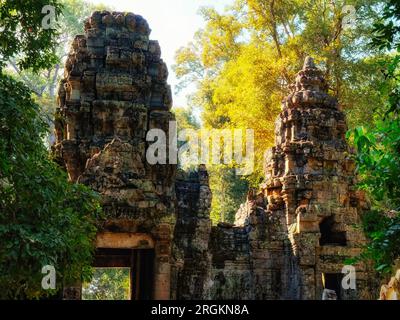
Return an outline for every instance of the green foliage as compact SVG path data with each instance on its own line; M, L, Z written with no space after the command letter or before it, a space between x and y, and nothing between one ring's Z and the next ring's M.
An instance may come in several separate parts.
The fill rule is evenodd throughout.
M386 80L381 88L382 93L388 96L385 114L387 118L392 113L396 116L398 116L400 112L400 74L399 70L400 60L400 2L393 0L389 0L384 9L382 18L377 21L374 25L374 36L371 45L382 50L387 50L393 53L391 57L388 61L382 61L381 65Z
M62 62L68 53L70 44L74 37L79 34L83 34L84 30L84 21L93 11L105 9L104 5L95 5L83 0L59 0L61 13L57 18L57 33L54 34L54 52L57 57L56 61L50 59L43 70L21 69L17 64L18 56L8 58L8 68L15 78L25 83L35 94L38 102L41 106L45 105L46 109L54 113L55 106L54 102L48 104L48 100L54 100L56 92L56 87L63 73Z
M358 127L348 133L348 137L350 137L357 149L356 162L357 160L357 171L361 179L360 188L367 190L373 198L375 202L375 206L379 206L382 210L400 209L400 183L398 178L400 175L400 125L398 118L391 121L379 121L373 129L369 129Z
M245 202L248 188L248 184L247 180L235 174L235 168L224 165L214 165L207 167L210 177L210 187L213 192L212 205L210 215L213 224L217 224L219 222L226 222L233 223L235 219L235 215L241 203Z
M337 1L318 1L290 0L274 1L252 0L237 0L222 13L210 8L204 8L200 11L206 23L205 27L197 32L192 42L177 51L174 69L182 87L194 83L198 86L189 102L192 106L201 110L202 123L205 128L232 129L232 128L253 129L255 142L255 172L246 178L248 186L256 186L263 177L264 152L274 143L274 122L280 110L281 99L288 93L288 84L294 81L295 74L301 67L306 55L311 55L322 70L326 79L330 85L330 93L336 96L348 117L351 127L373 124L375 115L373 105L382 105L382 100L378 89L383 83L381 67L375 63L380 56L376 48L369 46L373 23L377 18L385 1L373 0ZM349 28L343 28L343 5L353 5L356 11L356 15ZM213 203L213 211L216 215L220 205L216 199ZM213 194L221 192L217 184L211 184ZM233 203L238 203L244 195L238 195ZM232 185L220 181L219 185Z
M193 143L190 130L195 130L197 134L200 126L193 112L193 109L191 108L174 107L172 111L174 113L177 126L177 131L180 141L178 141L178 149L180 150L185 147L185 143L186 144L192 143L190 146L191 149L195 148L197 154L199 151L196 144L195 146ZM178 164L179 168L185 171L195 171L198 165L197 162L190 158L191 155L187 149L187 152L179 155L179 162ZM186 137L182 137L182 131L186 131ZM187 139L183 141L180 140Z
M383 101L382 106L378 106L374 109L382 111L376 114L374 125L369 128L365 127L358 127L348 132L347 136L357 150L356 160L358 173L360 178L360 188L365 189L372 198L374 210L364 215L363 220L363 228L370 241L359 258L373 261L377 271L382 273L391 272L394 264L400 256L400 133L399 105L400 97L399 61L400 57L399 33L400 29L400 3L396 1L389 1L383 11L383 17L374 24L374 36L372 40L372 46L384 50L397 50L391 56L378 62L385 77L385 81L380 87L380 93Z
M61 46L69 45L69 42L77 35L84 33L84 23L85 19L89 17L93 11L100 10L112 10L103 4L94 4L86 0L59 0L63 7L62 11L62 15L60 18L60 31L58 43Z
M234 222L235 214L241 203L245 201L246 194L248 189L248 181L241 176L236 175L235 168L231 165L207 163L207 169L210 175L210 186L213 192L212 203L212 209L210 215L214 225L221 221L233 223ZM194 129L200 134L204 133L208 130L200 130L200 125L191 108L179 108L175 107L173 110L175 115L178 127L178 132L183 129ZM180 167L187 171L194 171L197 169L197 165L191 164L180 163Z
M356 147L357 151L356 159L357 163L357 171L361 180L360 187L368 192L372 199L376 210L367 213L363 218L363 224L364 230L370 241L362 255L362 259L372 259L375 263L377 271L384 272L388 272L396 258L400 255L400 245L399 241L400 237L400 216L389 218L381 212L389 212L393 209L399 210L400 206L400 184L398 178L400 175L400 155L399 151L400 143L400 128L398 120L391 122L379 121L374 129L357 128L352 131L349 131L348 136L352 141Z
M75 36L84 32L84 21L93 11L105 9L105 5L99 4L95 5L83 0L59 0L60 6L59 10L61 13L57 18L57 32L53 33L54 53L57 59L48 59L47 63L40 66L45 68L40 70L29 68L21 68L18 63L21 54L14 55L3 61L8 64L4 71L10 74L17 80L21 81L33 91L35 100L41 108L42 112L49 116L49 123L52 130L54 124L50 119L54 116L56 105L55 101L56 95L56 88L63 74L62 62L68 53L70 44ZM48 138L50 145L52 138L52 131L51 129ZM44 33L49 30L43 30Z
M56 19L58 23L63 6L58 1L7 1L0 1L0 26L3 30L0 35L0 229L0 299L40 298L56 294L64 284L69 284L79 280L88 280L91 275L91 266L96 230L96 222L101 216L99 196L85 186L68 182L67 174L52 161L43 142L48 134L49 115L54 102L49 101L54 97L54 84L57 78L59 67L52 71L53 66L60 60L57 54L57 41L61 35L54 29L42 29L42 20L46 14L41 12L44 5L51 5L55 7ZM41 288L42 268L46 265L53 265L57 273L56 290L45 291ZM19 81L7 75L4 67L8 63L17 72L15 76ZM77 25L72 14L62 21L69 21L71 25ZM36 100L43 105L39 107L32 97L32 89L36 95ZM43 90L48 86L50 91L45 94ZM40 73L43 68L48 69L44 74Z
M47 124L40 113L38 105L33 102L30 91L27 87L7 76L0 74L0 249L0 298L37 298L55 293L41 290L42 266L53 265L57 272L57 292L63 284L90 277L90 267L93 250L93 242L96 232L95 222L101 213L98 196L84 186L67 182L67 175L51 160L43 143L43 139L47 132Z
M172 111L174 113L178 128L178 130L187 129L200 129L200 125L193 112L193 109L191 108L174 107Z
M366 214L363 218L363 229L370 241L366 247L360 258L366 260L373 260L376 270L380 272L390 272L394 263L400 256L400 183L399 179L400 173L400 123L398 119L390 121L379 121L373 129L369 129L358 127L348 133L349 138L355 146L357 150L357 155L355 156L357 163L357 169L360 179L360 188L366 190L373 200L374 210Z
M400 47L400 27L399 23L400 19L400 3L396 0L388 0L386 5L383 11L382 18L374 23L374 32L375 34L372 40L372 45L381 49L385 49L389 50Z
M130 297L130 268L95 268L92 279L90 283L84 283L82 290L82 296L83 300L128 300Z
M56 97L56 88L63 74L62 62L68 53L70 44L75 36L84 32L84 21L93 11L105 9L104 4L99 4L95 5L84 0L59 0L59 8L56 12L62 12L57 17L57 33L50 30L42 30L41 32L53 37L53 46L54 56L48 59L46 63L42 63L33 69L30 64L33 61L28 61L21 67L20 59L25 53L19 53L4 58L3 64L8 66L2 70L13 76L16 80L21 81L33 91L35 100L41 108L41 112L49 116L50 131L47 138L49 146L53 141L53 123L51 120L55 112L56 105L55 101ZM39 22L40 17L36 17L36 22ZM42 17L46 16L39 11ZM42 60L47 57L41 56ZM15 39L12 41L19 41L19 39ZM18 48L24 51L25 48Z
M389 273L392 271L393 263L400 255L400 215L395 213L391 216L385 215L380 211L373 210L367 213L363 216L363 225L364 231L370 241L369 242L361 255L360 259L374 261L375 269L381 273Z
M62 7L59 1L53 0L19 0L15 1L9 0L0 1L0 26L3 30L0 34L0 70L9 58L16 57L20 69L26 69L30 68L35 71L45 68L55 63L58 59L55 52L54 39L57 34L56 29L42 29L42 21L46 14L42 14L42 8L47 5L52 5L55 9L56 18L60 15Z

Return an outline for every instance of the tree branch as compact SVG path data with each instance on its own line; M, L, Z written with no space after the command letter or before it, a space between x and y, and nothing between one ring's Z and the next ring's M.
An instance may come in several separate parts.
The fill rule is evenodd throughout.
M32 83L25 75L23 75L21 71L18 67L16 63L16 62L11 59L9 61L10 64L22 79L29 88L39 97L43 96L42 95L42 93L39 88Z

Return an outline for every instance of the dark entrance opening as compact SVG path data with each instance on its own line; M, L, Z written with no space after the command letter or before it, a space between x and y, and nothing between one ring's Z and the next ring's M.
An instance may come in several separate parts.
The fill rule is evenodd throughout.
M342 296L342 288L341 284L343 276L343 274L339 273L325 273L323 274L324 284L324 288L327 289L333 290L336 292L337 300L341 300Z
M324 219L323 220L319 225L320 229L321 236L319 242L321 246L327 245L346 246L347 242L346 237L346 232L338 231L334 231L334 227L335 223L333 215Z
M154 249L120 249L98 248L96 251L94 265L95 268L129 268L130 286L130 296L131 300L150 300L153 298L154 274Z

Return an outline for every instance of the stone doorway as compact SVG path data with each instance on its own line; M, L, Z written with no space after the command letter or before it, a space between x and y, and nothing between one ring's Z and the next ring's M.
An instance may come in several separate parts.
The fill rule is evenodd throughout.
M93 265L96 268L129 268L129 284L130 292L129 296L131 300L150 300L155 298L156 289L155 286L157 275L155 271L156 261L155 244L152 237L148 234L136 233L123 233L103 232L97 234L95 258Z
M129 278L129 289L130 291L127 299L136 300L149 300L153 298L154 286L154 262L155 258L154 249L131 249L109 248L98 248L95 254L95 258L93 266L98 270L109 270L127 271L127 275Z

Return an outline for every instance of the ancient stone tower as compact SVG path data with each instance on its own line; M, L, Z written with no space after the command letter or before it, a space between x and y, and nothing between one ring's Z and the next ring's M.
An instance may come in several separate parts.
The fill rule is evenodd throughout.
M168 134L169 121L174 119L171 111L171 93L166 81L168 74L157 42L149 39L150 28L142 17L134 14L102 11L93 13L85 25L85 34L76 37L67 60L58 95L58 107L55 122L57 140L54 149L56 157L69 174L70 180L86 184L101 195L103 208L106 216L97 235L94 267L129 267L131 271L131 299L321 299L324 289L331 289L339 299L367 298L369 274L363 265L356 265L357 290L341 288L341 277L345 259L357 255L364 240L361 231L355 228L362 210L369 207L361 194L355 191L354 162L348 158L345 137L346 127L344 114L338 109L336 100L327 94L327 85L311 58L307 58L276 122L276 143L266 158L265 167L266 180L258 192L249 193L248 200L238 211L235 225L223 223L213 227L210 218L211 195L206 168L202 166L195 172L177 172L174 164L162 164L150 165L146 158L146 136L150 129L161 129ZM81 284L72 284L64 289L65 298L80 299Z
M178 298L227 299L319 299L323 297L342 299L374 299L370 274L365 264L356 264L354 270L344 268L347 259L358 255L365 240L361 230L357 227L363 210L369 207L362 194L355 190L356 177L354 172L355 166L349 155L349 149L345 139L346 126L344 113L339 110L337 101L327 93L327 84L311 58L307 58L302 71L298 73L290 95L284 100L281 112L276 122L276 135L275 146L267 152L265 163L265 182L257 193L249 193L247 202L238 210L235 225L223 224L213 227L208 226L206 217L200 215L195 219L186 218L182 224L183 213L180 212L176 231L180 230L178 241L190 240L190 250L181 245L186 253L181 271L184 281L178 281ZM342 277L350 271L355 271L356 288L342 287Z
M284 261L285 272L290 276L283 284L283 291L288 298L303 299L321 299L323 287L335 290L340 299L359 298L366 297L368 285L366 269L361 265L356 265L357 290L343 290L341 283L341 272L345 259L357 255L365 241L362 232L356 226L360 221L361 210L369 208L362 193L355 191L356 176L354 172L355 164L349 157L349 148L345 141L346 126L344 114L338 108L337 100L326 93L328 86L322 76L321 71L316 68L312 59L307 57L303 69L298 73L290 95L283 101L283 109L276 123L276 136L275 145L267 155L265 166L266 182L261 190L267 201L267 215L278 217L289 242L285 241L284 254L290 253L291 257L285 256Z
M134 266L131 276L134 300L147 298L166 299L170 298L170 253L175 221L175 165L149 165L146 159L146 133L154 127L168 132L168 123L174 116L169 112L171 105L171 91L166 82L168 74L166 65L160 58L161 52L158 42L149 40L150 29L146 21L139 15L105 11L94 12L85 24L85 34L75 37L65 67L65 74L60 86L56 122L57 141L54 149L60 160L65 166L71 180L86 184L102 195L102 201L107 220L97 238L98 251L95 262L97 266ZM79 286L69 291L66 295L79 297Z

